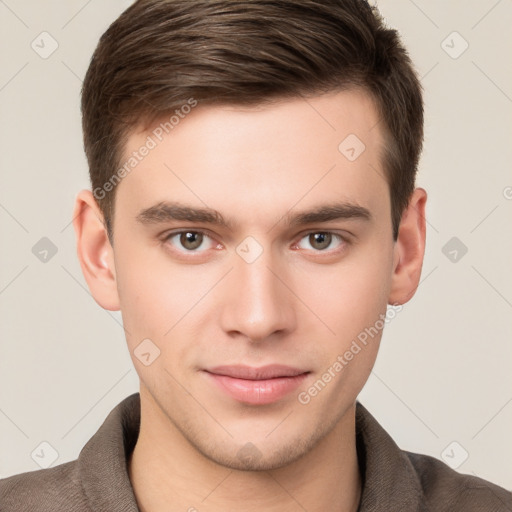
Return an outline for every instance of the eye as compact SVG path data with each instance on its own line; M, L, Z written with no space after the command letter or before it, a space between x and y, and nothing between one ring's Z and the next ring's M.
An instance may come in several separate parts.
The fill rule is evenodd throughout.
M190 230L188 231L183 231L172 233L165 237L165 242L169 243L177 249L181 251L185 248L185 252L202 252L211 248L215 245L214 241L205 233L200 231L194 231ZM198 250L208 240L207 246L202 249Z
M297 245L300 248L305 249L309 249L311 248L316 251L324 251L331 246L331 245L335 239L338 243L333 249L340 248L344 244L345 240L339 235L334 233L328 232L311 232L302 238ZM304 240L306 240L310 247L305 247L301 245Z

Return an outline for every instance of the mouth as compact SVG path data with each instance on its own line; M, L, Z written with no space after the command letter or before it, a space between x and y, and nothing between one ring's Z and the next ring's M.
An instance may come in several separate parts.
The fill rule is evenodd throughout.
M218 366L204 371L208 378L216 384L218 389L239 402L254 405L270 404L284 398L296 389L311 372L293 367L282 365L269 365L261 367L254 367L238 365Z

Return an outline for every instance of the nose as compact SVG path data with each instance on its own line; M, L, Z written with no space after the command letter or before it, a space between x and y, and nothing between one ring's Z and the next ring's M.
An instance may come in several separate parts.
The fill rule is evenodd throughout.
M234 267L224 284L225 290L221 315L221 324L225 332L232 336L237 336L245 338L252 342L261 342L278 337L293 331L296 326L296 314L293 301L294 295L287 286L286 272L272 256L270 250L265 250L256 260L249 263L235 253L233 257Z

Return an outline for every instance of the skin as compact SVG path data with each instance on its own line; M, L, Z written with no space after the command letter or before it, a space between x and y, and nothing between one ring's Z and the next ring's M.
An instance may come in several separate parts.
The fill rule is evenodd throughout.
M108 241L101 212L89 190L77 194L74 223L80 262L89 287L98 304L108 310L121 310L131 357L140 378L141 425L139 438L128 466L138 504L142 511L242 511L357 510L362 485L355 443L355 402L373 367L380 342L381 331L307 404L298 402L298 393L309 389L365 329L374 325L389 304L403 304L412 297L419 283L425 243L425 191L417 187L402 218L398 241L392 239L390 196L381 161L383 137L376 109L366 92L351 90L304 99L287 99L264 107L197 106L116 187L113 247ZM265 365L275 363L286 364L310 372L298 390L269 405L249 405L233 399L211 383L202 369L225 364ZM162 201L174 201L189 206L214 208L234 224L228 228L195 221L139 222L138 213ZM340 201L366 208L371 218L347 218L295 227L287 224L285 216ZM202 244L192 255L176 236L164 239L178 229L207 231ZM352 163L337 148L348 134L355 134L367 147ZM147 337L161 350L160 356L147 367L133 354L136 347ZM248 235L260 243L262 254L248 264L235 250ZM150 132L135 130L128 139L125 157L142 145ZM323 246L308 235L320 232L339 234ZM238 450L251 445L253 457L241 458Z

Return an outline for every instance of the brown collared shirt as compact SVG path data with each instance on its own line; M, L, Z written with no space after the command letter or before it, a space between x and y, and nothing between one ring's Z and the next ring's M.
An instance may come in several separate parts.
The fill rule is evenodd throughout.
M77 460L46 469L19 474L0 480L0 512L139 512L128 474L127 463L137 441L140 424L140 393L134 393L113 409L99 429L82 449ZM359 512L512 512L512 493L503 488L479 478L460 474L433 457L402 451L363 405L357 402L356 413L356 436L358 459L363 482Z

